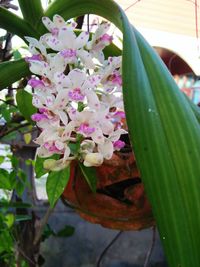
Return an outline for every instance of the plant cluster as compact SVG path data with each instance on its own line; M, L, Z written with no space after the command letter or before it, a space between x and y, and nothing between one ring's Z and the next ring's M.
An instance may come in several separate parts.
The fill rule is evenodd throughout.
M44 168L55 171L65 168L72 160L77 159L81 161L87 167L101 165L105 159L110 160L115 150L119 150L126 144L120 138L121 134L127 133L123 128L125 116L123 109L121 68L121 57L111 57L105 58L103 51L105 47L111 44L113 38L108 33L111 24L105 22L101 23L91 38L88 32L83 31L80 33L76 33L76 23L73 21L65 21L60 15L54 15L52 22L48 17L43 17L42 20L49 32L41 36L39 40L31 37L26 37L32 56L25 59L29 62L30 71L37 76L31 78L28 83L34 89L33 100L33 104L39 111L31 116L36 123L41 130L41 135L34 141L41 146L37 150L38 157L48 158L44 162ZM59 155L59 159L53 159L48 157L55 155Z

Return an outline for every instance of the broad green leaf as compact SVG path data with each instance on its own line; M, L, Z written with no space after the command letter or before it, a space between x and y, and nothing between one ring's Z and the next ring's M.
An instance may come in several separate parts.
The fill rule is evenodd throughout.
M49 202L51 207L55 207L54 206L56 202L59 198L63 192L69 180L70 172L69 166L68 168L62 170L57 172L52 172L48 175L47 179L46 188L47 193Z
M28 64L23 60L25 59L21 59L19 60L4 62L0 63L0 90L5 88L15 82L19 80L23 77L30 75L30 72L28 68Z
M17 104L20 111L26 120L27 120L32 123L34 122L31 119L31 115L37 112L37 109L33 106L32 101L32 95L26 91L22 89L17 91L16 98Z
M6 170L1 168L0 171L0 188L3 189L11 190L12 188L11 184L10 183L8 170L7 172Z
M8 230L3 230L5 231L0 232L0 255L3 251L4 253L6 252L10 252L12 250L13 246L13 241L11 235Z
M34 29L30 24L13 13L4 8L0 6L0 28L2 28L12 33L17 35L23 39L24 39L24 36L33 36L37 38L39 37L38 31Z
M3 118L4 118L7 123L9 123L11 119L11 116L10 111L7 104L6 103L2 103L4 104L0 105L0 113Z
M36 28L38 22L41 22L41 20L43 13L42 5L40 0L36 0L32 1L28 0L18 0L20 6L21 12L22 10L23 17L27 22L31 24L33 28Z
M56 233L56 236L59 237L69 237L73 235L75 231L74 227L70 226L71 225L66 225L65 227Z
M97 178L96 171L95 167L87 167L85 166L81 163L79 163L79 166L87 182L90 187L90 188L94 193L96 192Z
M199 176L200 170L200 166L199 162L200 154L200 127L192 109L179 90L169 72L154 51L137 31L130 25L126 16L119 6L110 0L102 0L100 4L98 0L76 0L72 1L68 0L55 0L46 11L45 15L51 17L57 13L67 19L85 14L92 13L105 17L116 25L123 33L123 91L127 122L131 141L147 194L150 200L156 220L169 265L172 267L199 267L200 259L199 249L200 245L200 192L199 194L200 182ZM44 28L41 24L40 31L45 32Z

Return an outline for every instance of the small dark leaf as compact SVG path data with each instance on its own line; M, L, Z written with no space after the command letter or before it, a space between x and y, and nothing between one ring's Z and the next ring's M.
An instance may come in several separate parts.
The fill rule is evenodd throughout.
M55 236L56 235L52 228L51 228L49 224L46 224L46 225L43 232L42 237L42 242L48 238L52 235Z
M59 237L69 237L73 235L75 231L75 228L69 225L66 225L65 227L58 232L57 232L56 236Z
M11 190L12 189L9 178L9 174L8 171L7 171L4 169L0 169L0 188L3 189Z
M15 218L16 222L18 222L30 220L32 219L32 216L28 215L16 215Z
M96 190L97 180L96 169L93 167L86 167L81 163L79 163L80 168L87 182L90 187L90 188L95 194Z

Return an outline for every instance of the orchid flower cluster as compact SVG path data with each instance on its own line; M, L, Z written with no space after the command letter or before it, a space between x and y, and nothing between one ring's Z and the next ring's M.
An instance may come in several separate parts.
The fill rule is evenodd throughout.
M73 21L65 21L60 15L55 15L52 21L47 17L43 17L42 22L49 32L41 36L39 40L31 37L26 37L32 56L25 58L33 75L28 83L33 89L33 104L39 111L31 116L41 131L40 135L34 140L39 146L37 150L37 156L47 159L44 162L44 168L55 171L65 168L73 160L79 160L86 166L100 166L106 158L106 160L111 159L113 152L122 148L125 144L119 137L127 132L123 127L125 116L123 109L122 90L121 61L121 56L117 57L110 57L105 59L103 49L112 43L112 37L107 33L110 27L109 22L104 22L100 24L95 33L91 35L87 32L82 31L78 33L76 29L76 23ZM57 158L52 158L53 155L57 155Z

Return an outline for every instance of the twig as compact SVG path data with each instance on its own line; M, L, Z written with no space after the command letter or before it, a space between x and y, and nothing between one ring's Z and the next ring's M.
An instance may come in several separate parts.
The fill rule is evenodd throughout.
M17 248L17 249L22 256L30 263L34 265L35 265L35 261L34 263L23 251L18 245Z
M36 233L33 244L36 245L37 245L37 244L40 240L42 236L44 228L47 223L49 218L53 211L56 205L56 203L53 208L50 205L46 212L43 218L41 219L36 227Z
M148 267L151 255L152 255L152 252L155 244L156 236L156 226L153 226L152 229L152 239L151 244L146 256L145 260L144 265L143 267Z
M101 263L102 260L104 256L107 252L110 247L114 244L123 232L124 231L119 231L112 241L108 244L101 254L97 262L96 267L100 267Z
M18 107L14 104L7 101L9 100L6 100L0 99L0 101L5 103L9 105L11 105L17 108Z
M26 123L19 125L15 127L2 132L1 134L0 132L0 139L12 132L16 131L20 129L30 125L30 123Z

